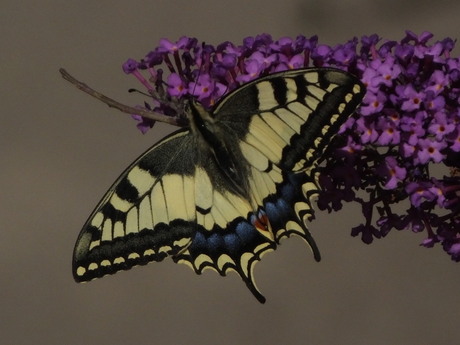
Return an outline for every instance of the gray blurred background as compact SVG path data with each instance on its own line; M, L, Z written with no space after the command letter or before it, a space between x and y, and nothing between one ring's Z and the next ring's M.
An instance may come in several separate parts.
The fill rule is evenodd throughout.
M455 264L438 248L428 250L418 246L423 236L404 231L391 233L388 237L369 246L349 236L351 227L357 225L360 209L350 207L331 215L317 213L318 219L310 226L323 254L323 262L316 264L300 239L290 239L256 266L255 274L258 284L268 301L261 306L234 273L224 279L211 271L197 277L188 267L167 260L82 285L74 283L71 273L71 253L80 228L102 195L122 170L136 157L173 128L160 124L145 136L141 135L128 117L92 99L61 79L57 69L63 66L78 78L119 101L133 105L133 96L126 92L129 87L138 87L134 79L121 72L121 65L128 57L141 58L164 37L174 40L185 34L213 44L228 40L238 43L246 36L267 32L275 37L318 34L322 44L342 43L354 36L376 33L388 39L402 39L405 28L420 33L425 30L433 31L437 39L459 36L460 1L420 1L381 0L313 1L288 0L278 1L216 0L194 1L3 1L0 5L1 48L0 203L0 344L354 344L457 344L460 295L460 264Z

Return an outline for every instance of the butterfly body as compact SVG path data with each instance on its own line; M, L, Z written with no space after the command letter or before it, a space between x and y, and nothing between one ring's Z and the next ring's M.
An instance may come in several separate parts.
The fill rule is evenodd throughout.
M259 301L266 301L255 286L252 272L254 265L264 253L275 249L283 237L298 235L310 245L316 259L320 258L318 249L304 222L312 215L310 200L318 191L314 173L316 166L339 127L357 107L363 96L364 88L354 77L344 72L332 69L304 69L282 72L260 78L238 88L225 97L210 113L198 103L191 102L188 114L189 126L175 132L163 139L138 158L114 183L83 227L75 247L73 264L74 278L78 281L86 281L152 261L160 261L170 255L174 261L188 264L195 272L200 273L209 267L224 275L230 270L236 271Z

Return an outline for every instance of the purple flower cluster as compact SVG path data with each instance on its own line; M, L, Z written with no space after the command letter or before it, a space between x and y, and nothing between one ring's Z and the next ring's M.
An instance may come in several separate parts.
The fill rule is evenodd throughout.
M418 36L408 31L400 42L384 40L376 35L364 36L333 47L319 44L316 36L309 38L303 36L274 40L267 34L245 38L242 45L225 42L217 46L199 44L196 39L184 37L175 42L163 39L158 47L140 61L129 59L123 66L124 71L134 75L146 88L151 96L150 103L144 103L147 109L169 116L183 117L187 100L193 97L210 109L222 96L245 82L273 72L296 68L330 66L349 71L360 78L368 89L362 105L341 129L341 135L334 143L334 148L323 164L320 179L322 190L318 200L319 209L334 211L341 210L343 202L358 202L362 208L365 222L352 229L352 236L360 236L365 243L371 243L373 239L385 237L392 229L409 229L416 233L426 231L426 238L421 244L428 248L439 242L454 261L460 261L460 59L449 56L455 44L450 38L430 43L433 34L426 32ZM134 115L139 122L138 126L143 133L153 126L153 121ZM396 205L406 207L404 212L394 210Z

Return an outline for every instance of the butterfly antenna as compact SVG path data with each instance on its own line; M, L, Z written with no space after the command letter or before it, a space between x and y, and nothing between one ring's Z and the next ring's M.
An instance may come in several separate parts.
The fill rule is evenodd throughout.
M132 93L138 93L148 97L151 97L151 95L147 93L134 88L131 88L127 90L129 91L127 92Z
M196 75L195 82L191 95L194 96L195 94L196 89L198 82L199 79L202 74L203 68L204 63L203 65L204 53L203 55L204 49L204 41L202 44L201 59L202 63L200 65L198 70L198 74Z

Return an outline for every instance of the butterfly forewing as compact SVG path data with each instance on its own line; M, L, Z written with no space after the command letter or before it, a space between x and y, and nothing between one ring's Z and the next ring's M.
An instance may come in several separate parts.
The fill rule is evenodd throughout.
M327 68L315 69L291 70L270 75L244 85L223 99L216 109L216 117L223 126L233 130L240 135L240 147L244 143L252 146L284 170L298 171L311 168L322 155L333 137L340 127L359 104L364 94L365 88L354 76L339 70Z
M78 238L74 251L73 267L75 280L85 281L151 261L160 261L165 257L179 252L188 246L195 231L195 210L194 181L196 152L190 132L181 130L172 134L158 143L145 153L128 168L112 186L89 218Z
M74 255L74 276L77 281L85 281L152 261L159 261L169 255L177 262L186 263L198 274L209 267L224 275L230 270L236 271L260 302L266 301L256 287L252 273L255 263L267 252L275 249L281 238L297 234L310 245L316 259L320 259L319 250L304 223L313 216L310 199L318 192L315 176L317 163L323 156L334 135L359 104L364 94L364 87L356 78L345 72L326 68L293 70L262 77L240 87L224 97L211 114L212 125L204 119L199 119L200 125L176 132L156 144L129 167L118 179L97 207L83 228L76 245Z

